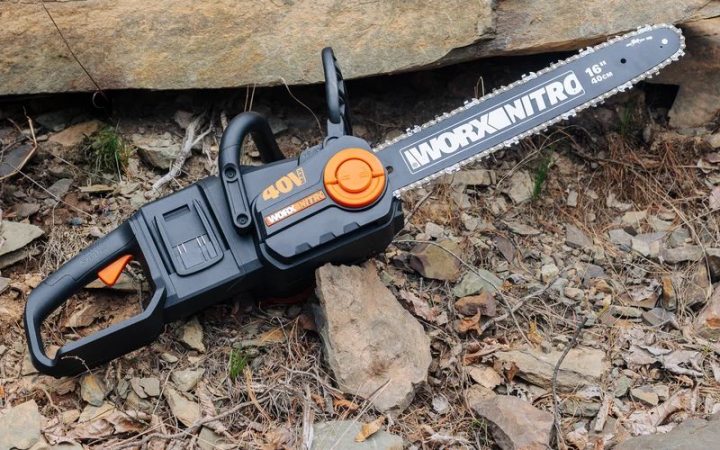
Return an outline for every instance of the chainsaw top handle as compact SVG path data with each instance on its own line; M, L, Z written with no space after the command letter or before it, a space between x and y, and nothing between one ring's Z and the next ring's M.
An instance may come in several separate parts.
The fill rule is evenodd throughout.
M92 281L99 278L107 284L114 284L125 266L132 257L141 257L137 240L129 222L125 222L117 228L71 259L34 289L29 296L26 306L24 318L31 359L36 368L44 373L55 376L81 372L88 368L122 355L130 349L134 349L153 341L162 330L162 307L166 294L165 287L156 285L151 300L142 313L93 334L68 343L59 349L53 359L47 356L41 332L43 322L70 297Z

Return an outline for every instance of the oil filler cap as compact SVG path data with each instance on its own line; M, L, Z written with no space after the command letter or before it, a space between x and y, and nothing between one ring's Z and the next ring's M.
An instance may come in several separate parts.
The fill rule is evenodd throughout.
M358 148L347 148L332 156L325 166L323 178L327 194L337 203L348 208L360 208L368 206L375 202L384 192L386 185L386 177L384 168L380 160L370 151Z

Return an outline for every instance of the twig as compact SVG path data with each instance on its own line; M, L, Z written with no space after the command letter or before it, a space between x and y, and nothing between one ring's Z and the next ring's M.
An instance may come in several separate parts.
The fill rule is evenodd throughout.
M289 85L283 77L279 77L291 97L306 109L307 109L314 118L316 122L321 136L325 137L324 136L323 130L320 122L318 118L311 108L304 103L295 96L290 89Z
M179 174L185 162L190 155L193 147L212 131L212 123L209 123L207 129L196 137L195 133L205 119L206 114L200 114L188 125L181 149L167 174L162 177L153 184L152 191L154 193L171 181Z
M305 388L305 397L303 405L302 441L302 446L300 447L304 450L310 450L313 440L313 431L314 411L312 405L311 394L309 386L306 383Z
M553 405L553 427L550 433L550 441L551 447L556 448L560 447L558 444L563 441L561 433L560 425L558 401L557 388L557 379L561 365L571 349L574 348L588 320L587 316L578 325L571 340L566 346L562 354L555 365L551 381Z

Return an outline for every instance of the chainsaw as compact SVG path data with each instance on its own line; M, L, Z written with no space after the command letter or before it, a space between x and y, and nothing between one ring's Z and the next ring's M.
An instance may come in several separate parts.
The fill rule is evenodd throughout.
M577 54L465 104L374 148L353 134L346 86L331 48L322 51L328 112L326 139L291 159L283 156L264 117L249 111L236 116L227 126L221 140L218 159L219 174L201 180L181 190L144 205L125 222L74 257L37 286L29 296L23 318L32 363L40 372L58 377L72 375L147 345L159 336L165 323L187 317L213 304L244 294L284 297L307 287L316 268L326 263L353 264L383 251L404 226L401 194L519 142L650 77L683 55L685 41L679 29L669 25L647 26L581 51ZM47 356L40 328L51 313L86 285L97 279L112 287L130 260L138 260L153 292L140 314L63 345L52 358ZM246 136L251 135L264 165L256 166L239 165Z

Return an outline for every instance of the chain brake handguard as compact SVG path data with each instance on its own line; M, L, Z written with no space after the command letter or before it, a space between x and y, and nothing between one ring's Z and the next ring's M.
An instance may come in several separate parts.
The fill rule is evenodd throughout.
M328 136L322 144L306 150L298 158L284 159L265 120L256 113L246 112L234 118L224 132L219 152L219 176L211 176L160 199L144 205L125 222L70 260L33 290L27 301L24 322L32 362L39 371L56 377L73 375L149 344L162 332L164 324L193 314L211 305L246 293L258 296L284 296L299 291L311 281L315 268L325 263L353 263L383 251L403 225L401 202L389 192L384 192L373 204L360 209L341 206L328 197L322 179L324 166L332 156L348 148L370 149L367 142L347 134L351 129L345 85L330 48L322 51L328 91L337 91L328 97ZM98 273L129 255L140 262L154 291L142 313L97 332L66 344L51 359L47 356L41 333L42 323L74 294L98 277ZM252 135L265 166L241 166L239 161L247 134ZM300 204L303 209L274 223L267 218ZM303 178L287 176L299 171Z

